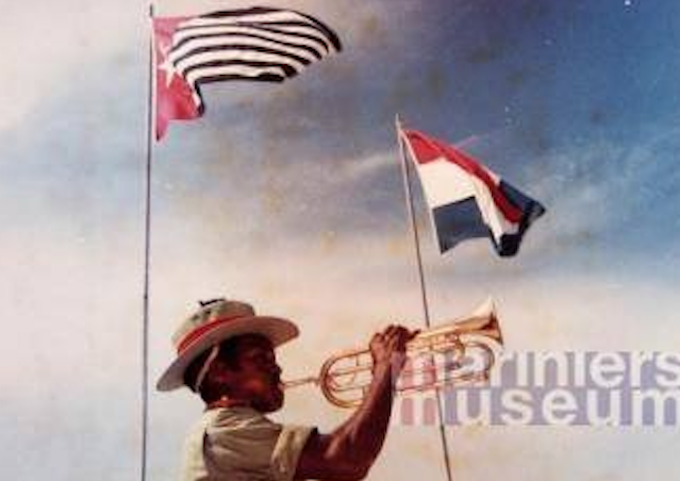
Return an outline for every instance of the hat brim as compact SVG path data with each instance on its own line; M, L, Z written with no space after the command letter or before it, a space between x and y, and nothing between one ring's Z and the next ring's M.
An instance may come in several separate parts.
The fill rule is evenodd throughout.
M275 348L295 338L300 334L296 325L287 319L265 316L252 316L232 321L210 332L203 336L179 355L160 377L156 385L158 391L171 391L184 386L184 372L191 362L203 352L216 344L233 337L246 334L259 334L268 338Z

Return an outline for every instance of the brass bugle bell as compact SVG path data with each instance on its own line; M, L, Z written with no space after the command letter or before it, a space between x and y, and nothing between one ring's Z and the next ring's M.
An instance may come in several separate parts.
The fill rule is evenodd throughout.
M496 360L497 352L504 344L493 301L490 297L470 315L432 328L419 333L406 346L406 363L395 385L396 394L414 393L456 385L487 380ZM318 375L285 382L285 389L311 384L319 386L327 400L337 406L345 408L357 407L363 400L371 382L373 362L369 348L362 348L343 351L329 358L323 365Z

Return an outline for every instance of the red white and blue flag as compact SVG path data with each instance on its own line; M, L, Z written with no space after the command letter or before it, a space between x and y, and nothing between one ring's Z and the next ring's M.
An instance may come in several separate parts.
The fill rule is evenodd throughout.
M206 83L237 80L273 82L281 82L298 74L308 66L341 49L341 44L336 32L312 16L293 10L257 7L243 9L219 11L191 17L157 17L153 19L156 75L156 139L161 140L171 120L190 120L202 116L205 106L200 87Z
M498 254L502 256L512 256L517 253L524 234L531 224L545 212L545 208L539 203L505 182L498 176L466 153L445 143L413 130L402 130L400 134L416 167L433 222L440 251L444 253L462 241L473 238L490 237Z

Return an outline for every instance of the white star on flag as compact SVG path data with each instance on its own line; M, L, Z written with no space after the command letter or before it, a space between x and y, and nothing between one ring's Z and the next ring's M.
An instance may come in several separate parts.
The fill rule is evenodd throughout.
M170 86L175 75L177 75L177 72L173 63L170 58L169 54L171 49L171 44L167 44L159 46L162 54L163 62L157 68L165 73L165 82L166 88Z

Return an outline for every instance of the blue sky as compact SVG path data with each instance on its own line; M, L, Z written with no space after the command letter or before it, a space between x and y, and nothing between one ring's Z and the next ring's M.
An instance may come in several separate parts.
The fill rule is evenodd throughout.
M151 377L156 377L172 356L169 334L198 299L226 295L249 300L261 311L291 316L304 332L297 345L281 353L287 375L305 374L333 351L362 344L375 329L396 319L419 325L420 309L394 133L395 112L409 125L451 142L458 142L504 178L542 201L549 211L528 233L518 258L498 259L487 241L468 242L442 258L435 251L419 192L416 188L433 318L443 320L466 313L488 294L496 296L509 350L621 349L678 350L677 297L680 176L676 167L680 140L680 5L673 1L535 1L389 0L318 2L278 0L271 5L291 5L322 17L340 33L346 50L282 85L213 85L205 89L207 113L200 121L172 125L166 139L154 149ZM0 61L13 73L0 79L0 223L0 315L9 322L0 347L9 360L0 367L0 402L9 415L0 421L0 478L38 479L47 468L56 480L131 479L137 468L144 157L147 75L146 5L93 4L84 0L68 0L40 11L19 3L6 6L7 27L0 31ZM532 479L574 480L571 469L579 465L579 479L646 479L677 474L676 434L665 432L541 429L451 430L459 479L523 479L530 459ZM175 474L183 434L201 407L187 394L152 395L151 479L167 479ZM410 479L414 470L437 480L437 432L397 429L371 479ZM330 427L345 415L326 406L318 393L292 394L282 418ZM223 8L223 1L169 0L158 6L160 14L177 14ZM497 454L494 467L484 456Z
M345 36L346 52L326 65L316 66L301 80L280 86L216 86L208 88L208 114L201 124L174 127L169 142L157 151L160 159L185 146L197 154L190 164L178 167L177 177L191 176L201 188L213 186L219 191L223 186L221 176L205 176L205 170L224 162L227 152L233 152L231 168L238 170L239 182L256 182L261 170L268 172L265 181L279 186L280 190L300 190L300 182L280 179L289 170L321 169L331 175L365 156L386 154L394 149L393 117L398 111L408 124L453 142L468 139L468 149L507 178L531 190L541 188L542 200L549 205L566 201L586 186L607 193L606 206L616 225L605 222L594 234L614 243L617 251L644 250L650 243L665 247L679 227L670 214L678 180L672 169L677 141L679 95L675 87L678 68L677 7L669 1L655 6L634 2L510 2L439 2L420 7L408 2L393 3L393 8L376 13L369 5L364 16L353 20ZM376 222L388 227L397 225L402 214L398 199L401 187L387 167L382 172L347 183L346 189L362 191L352 200L362 205L353 213L323 204L315 220L318 225L342 223L353 228L375 229ZM381 220L372 215L369 226L363 212L380 212ZM309 199L315 195L302 187L302 195ZM620 185L621 190L608 192L609 186ZM319 185L316 195L327 195ZM224 99L232 95L242 101ZM309 224L306 212L302 222Z

